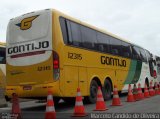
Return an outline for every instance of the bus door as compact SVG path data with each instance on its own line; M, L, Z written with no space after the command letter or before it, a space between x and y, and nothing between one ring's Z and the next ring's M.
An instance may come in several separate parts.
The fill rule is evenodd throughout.
M79 87L82 95L86 95L87 93L86 89L87 87L87 69L85 67L69 66L64 66L65 75L65 79L64 83L65 81L64 87L66 87L61 89L64 89L65 95L76 96L77 92L77 88Z
M78 85L80 88L82 96L83 95L87 95L87 68L83 67L79 67L79 72L78 76L79 74Z
M60 88L64 90L62 91L66 94L63 95L68 96L68 95L71 96L76 96L77 89L78 85L78 67L76 66L64 66L65 75L64 78L65 78L64 81L64 85L62 85L60 86L65 86Z
M121 90L122 89L124 85L124 80L125 82L124 78L125 80L125 76L127 73L127 71L122 69L117 69L119 70L115 70L115 74L117 82L117 89Z

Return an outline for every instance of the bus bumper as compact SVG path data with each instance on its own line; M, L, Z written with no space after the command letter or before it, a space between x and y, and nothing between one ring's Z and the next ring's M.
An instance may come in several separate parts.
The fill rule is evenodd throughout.
M11 98L13 93L15 93L19 96L17 97L24 98L35 98L42 97L46 97L48 93L48 89L49 90L52 92L53 96L60 97L61 97L61 94L59 88L59 83L54 82L54 83L43 84L35 85L25 85L21 86L23 85L17 86L6 86L6 90L5 95L9 98Z

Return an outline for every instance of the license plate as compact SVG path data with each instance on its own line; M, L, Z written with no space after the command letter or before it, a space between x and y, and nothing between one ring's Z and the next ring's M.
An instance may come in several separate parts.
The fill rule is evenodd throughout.
M23 86L23 90L31 90L32 88L32 86Z

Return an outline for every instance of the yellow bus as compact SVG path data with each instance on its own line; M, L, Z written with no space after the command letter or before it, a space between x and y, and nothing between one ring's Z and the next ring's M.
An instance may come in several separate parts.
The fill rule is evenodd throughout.
M7 30L7 62L6 66L7 76L7 85L6 89L7 91L6 95L10 98L13 93L17 93L19 97L38 98L46 97L48 90L52 90L54 98L57 102L61 98L66 100L76 96L77 87L80 87L83 98L92 103L96 103L96 94L98 85L102 88L104 99L110 99L113 91L113 85L117 85L118 91L125 92L128 88L128 84L141 83L143 88L145 82L149 84L149 81L153 79L151 75L149 61L151 57L150 52L141 47L120 38L112 34L64 14L56 10L46 9L47 10L42 10L25 14L10 20Z
M4 89L6 85L6 64L5 66L6 62L6 50L5 46L6 44L2 42L0 42L0 88L3 88Z

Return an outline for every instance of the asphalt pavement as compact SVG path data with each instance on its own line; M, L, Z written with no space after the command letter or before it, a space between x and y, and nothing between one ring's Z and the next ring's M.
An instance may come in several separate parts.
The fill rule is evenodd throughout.
M135 118L137 117L142 118L150 118L148 117L155 118L160 118L160 95L155 96L138 101L134 102L126 102L127 95L124 96L124 95L120 97L120 98L122 105L123 106L111 106L112 102L112 99L108 101L105 102L106 106L109 109L105 111L93 111L95 108L96 104L84 104L85 110L85 112L89 115L85 117L72 117L74 110L75 105L62 102L55 107L57 119L59 118L63 119L68 118L68 119L73 118L97 118L118 118L122 117ZM22 101L20 102L21 114L23 118L24 119L44 119L45 116L46 104L45 102L39 102L35 100L29 100L25 101ZM9 114L11 111L12 104L9 101L8 103L8 107L2 108L0 108L0 110L1 116Z

